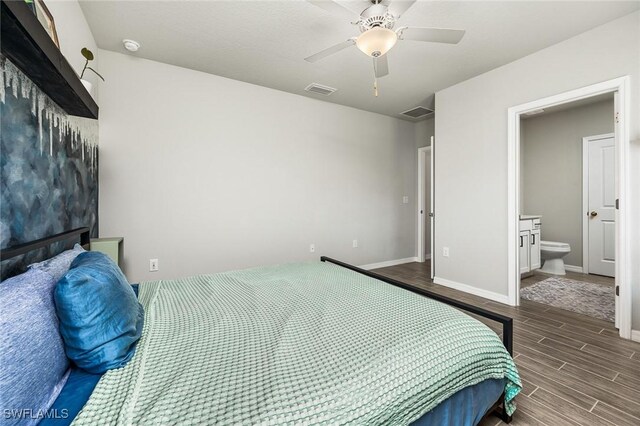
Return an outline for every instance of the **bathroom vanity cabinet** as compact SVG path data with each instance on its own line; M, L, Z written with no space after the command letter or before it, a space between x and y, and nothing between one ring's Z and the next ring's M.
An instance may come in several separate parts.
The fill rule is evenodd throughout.
M519 237L519 248L520 270L521 275L530 274L532 271L541 267L541 253L540 249L541 223L541 216L529 216L521 215L519 228L520 232Z

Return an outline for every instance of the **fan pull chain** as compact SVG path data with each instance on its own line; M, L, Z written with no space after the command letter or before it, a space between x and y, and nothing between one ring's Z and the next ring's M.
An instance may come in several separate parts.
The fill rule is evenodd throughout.
M373 60L374 80L373 89L373 93L375 97L378 97L377 77L377 62L375 57Z

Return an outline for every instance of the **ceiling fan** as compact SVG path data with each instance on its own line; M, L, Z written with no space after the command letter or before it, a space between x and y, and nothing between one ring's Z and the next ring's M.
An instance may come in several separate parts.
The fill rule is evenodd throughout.
M389 74L388 62L386 54L394 46L398 40L413 40L427 42L457 44L465 34L465 30L436 28L401 26L394 30L395 25L400 17L414 4L416 0L402 1L376 0L370 0L372 4L361 12L357 20L353 21L356 16L352 11L332 0L306 0L312 4L325 10L340 18L349 19L353 25L358 25L361 34L323 50L304 59L312 63L327 57L355 44L365 54L373 58L374 74L376 79ZM377 97L377 85L374 81L374 92Z

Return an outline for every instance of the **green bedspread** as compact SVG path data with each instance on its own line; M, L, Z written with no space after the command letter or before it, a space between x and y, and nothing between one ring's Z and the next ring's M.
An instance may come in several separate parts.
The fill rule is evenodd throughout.
M409 424L463 388L491 378L505 378L509 412L515 408L511 401L521 389L520 379L513 361L494 332L478 321L446 305L329 263L315 262L261 268L139 284L139 298L145 309L145 326L135 356L126 367L105 373L74 425L112 424L385 424Z

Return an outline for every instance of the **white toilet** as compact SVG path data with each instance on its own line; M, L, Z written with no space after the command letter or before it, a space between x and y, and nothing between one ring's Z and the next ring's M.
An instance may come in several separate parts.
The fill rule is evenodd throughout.
M563 259L566 255L570 253L571 249L569 244L560 242L544 241L540 241L541 253L541 257L544 262L540 271L545 273L557 275L566 275L565 267Z

